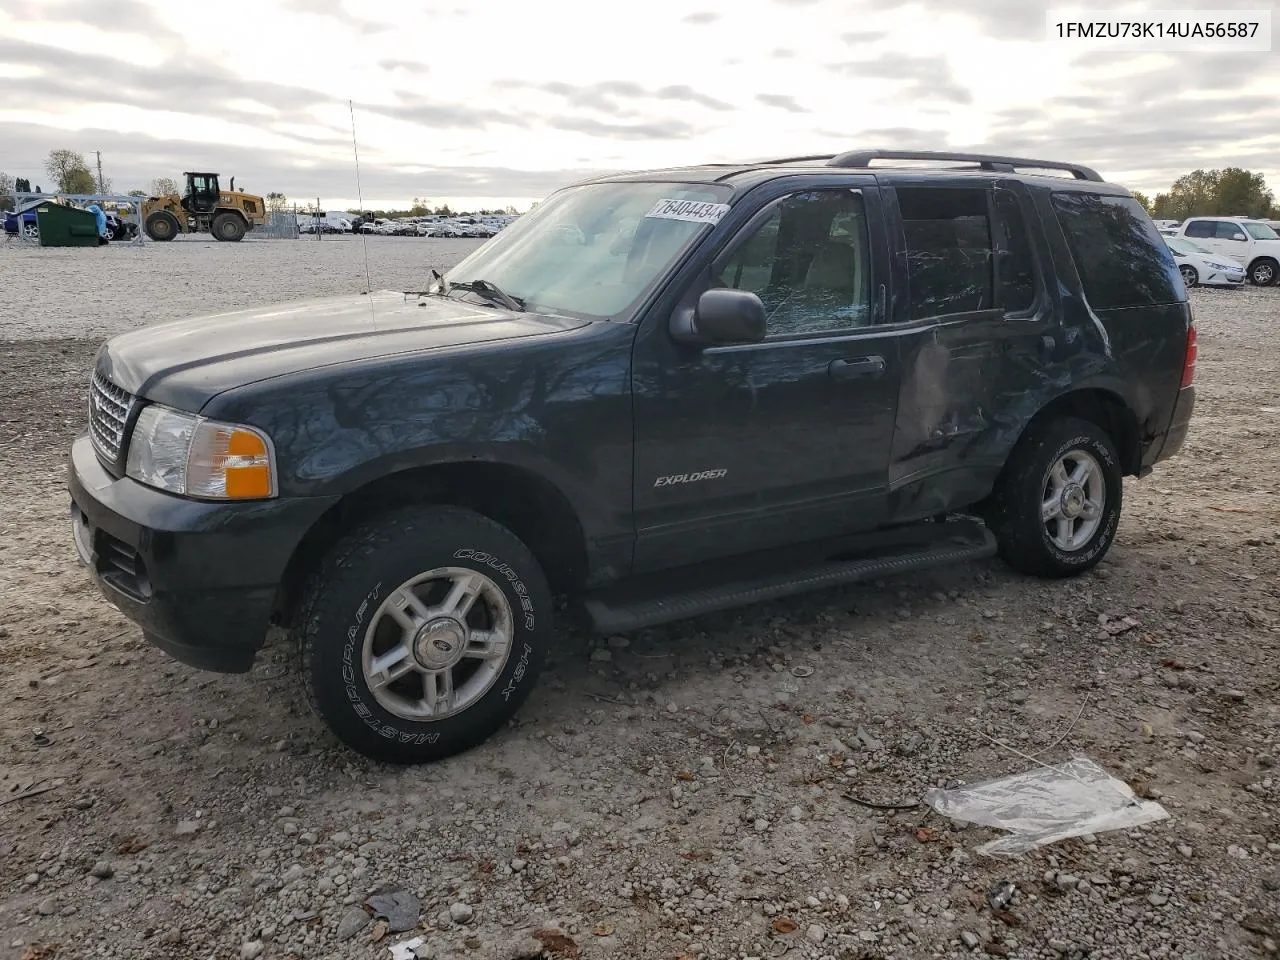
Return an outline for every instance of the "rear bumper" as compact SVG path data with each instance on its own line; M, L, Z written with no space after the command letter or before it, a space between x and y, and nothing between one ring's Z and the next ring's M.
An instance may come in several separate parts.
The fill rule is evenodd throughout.
M127 478L115 479L99 464L88 438L80 438L71 449L69 468L70 515L77 552L105 597L141 629L148 640L178 660L198 668L222 672L248 672L264 640L283 573L304 533L337 498L286 499L237 504L202 503L171 496Z
M1158 453L1152 463L1166 460L1178 454L1183 446L1189 431L1195 402L1195 387L1189 386L1179 390L1170 424Z

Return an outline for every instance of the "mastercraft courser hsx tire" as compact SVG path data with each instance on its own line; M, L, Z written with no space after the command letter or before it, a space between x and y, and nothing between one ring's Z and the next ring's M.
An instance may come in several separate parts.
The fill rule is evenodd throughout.
M1099 425L1083 419L1068 417L1034 423L1016 445L998 481L986 514L1004 562L1019 572L1047 578L1075 576L1094 567L1106 554L1115 539L1122 508L1123 489L1122 474L1113 441Z
M552 601L546 578L530 550L509 530L473 511L448 505L400 509L353 529L332 548L305 585L295 623L307 698L313 710L343 743L369 758L400 764L431 762L474 748L500 729L515 713L531 691L541 667L551 631Z

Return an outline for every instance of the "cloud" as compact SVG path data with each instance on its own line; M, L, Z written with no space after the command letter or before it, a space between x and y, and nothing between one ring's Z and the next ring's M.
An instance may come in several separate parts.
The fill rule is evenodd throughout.
M634 81L608 80L588 85L576 85L559 81L533 83L512 79L497 79L492 84L495 88L512 90L529 89L551 94L563 100L571 106L624 116L636 116L634 107L624 106L618 101L638 101L651 100L695 103L716 111L733 110L732 105L703 93L686 84L669 85L656 89L649 89Z
M342 0L283 0L283 5L286 10L296 13L316 15L334 19L366 35L382 32L394 28L394 23L368 20L348 12Z
M675 140L691 137L701 129L679 120L661 120L628 124L613 123L584 117L551 117L542 122L556 129L615 139L648 140Z
M771 53L772 58L777 59L790 59L795 57L795 52L787 48L783 48L779 47L774 49Z
M841 35L841 39L847 44L853 45L862 44L870 44L887 38L890 35L884 31L878 31L870 30L868 31L862 31L848 32Z
M720 19L720 15L713 12L696 12L688 15L683 18L683 22L696 25L705 25L715 22Z
M906 84L910 94L923 100L939 100L967 105L972 102L972 93L956 81L949 64L945 59L898 53L885 53L867 60L851 61L828 65L828 69L847 77L896 81Z
M386 70L402 70L413 73L425 74L430 72L430 68L427 64L416 61L392 58L378 61L378 66Z
M233 145L176 141L106 129L77 131L75 138L102 150L107 170L119 190L141 187L157 176L177 177L185 169L212 169L237 178L237 186L259 195L278 190L293 198L356 196L354 168L351 163L321 159L304 166L275 150L248 149ZM541 197L562 186L611 171L595 168L530 171L501 166L374 166L361 162L363 191L367 201L399 202L412 196L449 197ZM43 156L50 146L67 142L67 132L39 125L4 123L5 149L26 156ZM11 170L16 175L29 176L34 183L48 184L43 170Z
M176 57L160 64L141 64L95 54L75 54L73 60L60 48L0 37L0 62L31 67L41 72L34 77L24 77L20 84L24 101L51 111L63 106L107 103L159 110L181 109L187 104L201 113L229 119L243 119L261 124L263 115L236 107L237 100L259 104L278 115L304 116L313 108L334 102L319 92L295 86L247 80L216 64L193 57Z
M669 85L658 90L652 95L659 99L676 101L693 102L717 111L727 111L733 109L731 105L725 102L696 91L688 85Z
M495 125L502 125L523 128L530 126L531 118L522 113L468 105L442 102L433 98L429 99L407 91L398 91L396 104L366 104L361 107L364 111L428 127L454 129L482 130Z
M800 104L791 95L763 93L756 96L756 100L764 105L788 111L794 113L805 113L810 112Z
M121 32L142 35L154 40L181 41L182 37L167 26L156 9L138 0L113 0L109 3L90 0L6 0L5 9L10 15L22 20L44 20L68 22L112 33Z

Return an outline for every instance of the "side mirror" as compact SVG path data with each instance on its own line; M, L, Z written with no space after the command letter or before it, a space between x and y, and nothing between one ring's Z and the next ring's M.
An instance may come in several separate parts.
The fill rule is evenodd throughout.
M766 335L766 315L763 303L755 293L728 288L713 288L702 293L695 308L678 312L671 320L671 335L679 342L700 345L750 343L762 341Z
M1244 233L1233 233L1230 239L1234 241L1244 241L1247 239Z

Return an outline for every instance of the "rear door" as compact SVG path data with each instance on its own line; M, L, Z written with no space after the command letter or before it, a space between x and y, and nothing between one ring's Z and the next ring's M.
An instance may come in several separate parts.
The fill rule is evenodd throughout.
M1218 222L1210 219L1193 219L1186 223L1183 234L1198 246L1202 247L1214 254L1225 256L1226 252L1222 249L1223 242L1218 235Z
M987 496L1003 463L1007 437L1046 389L1045 338L1056 322L1055 305L1044 284L1046 254L1030 193L1021 181L965 178L948 181L934 176L925 181L896 183L892 203L896 221L894 290L898 291L890 318L900 342L901 384L888 474L890 519L907 521L966 507Z

